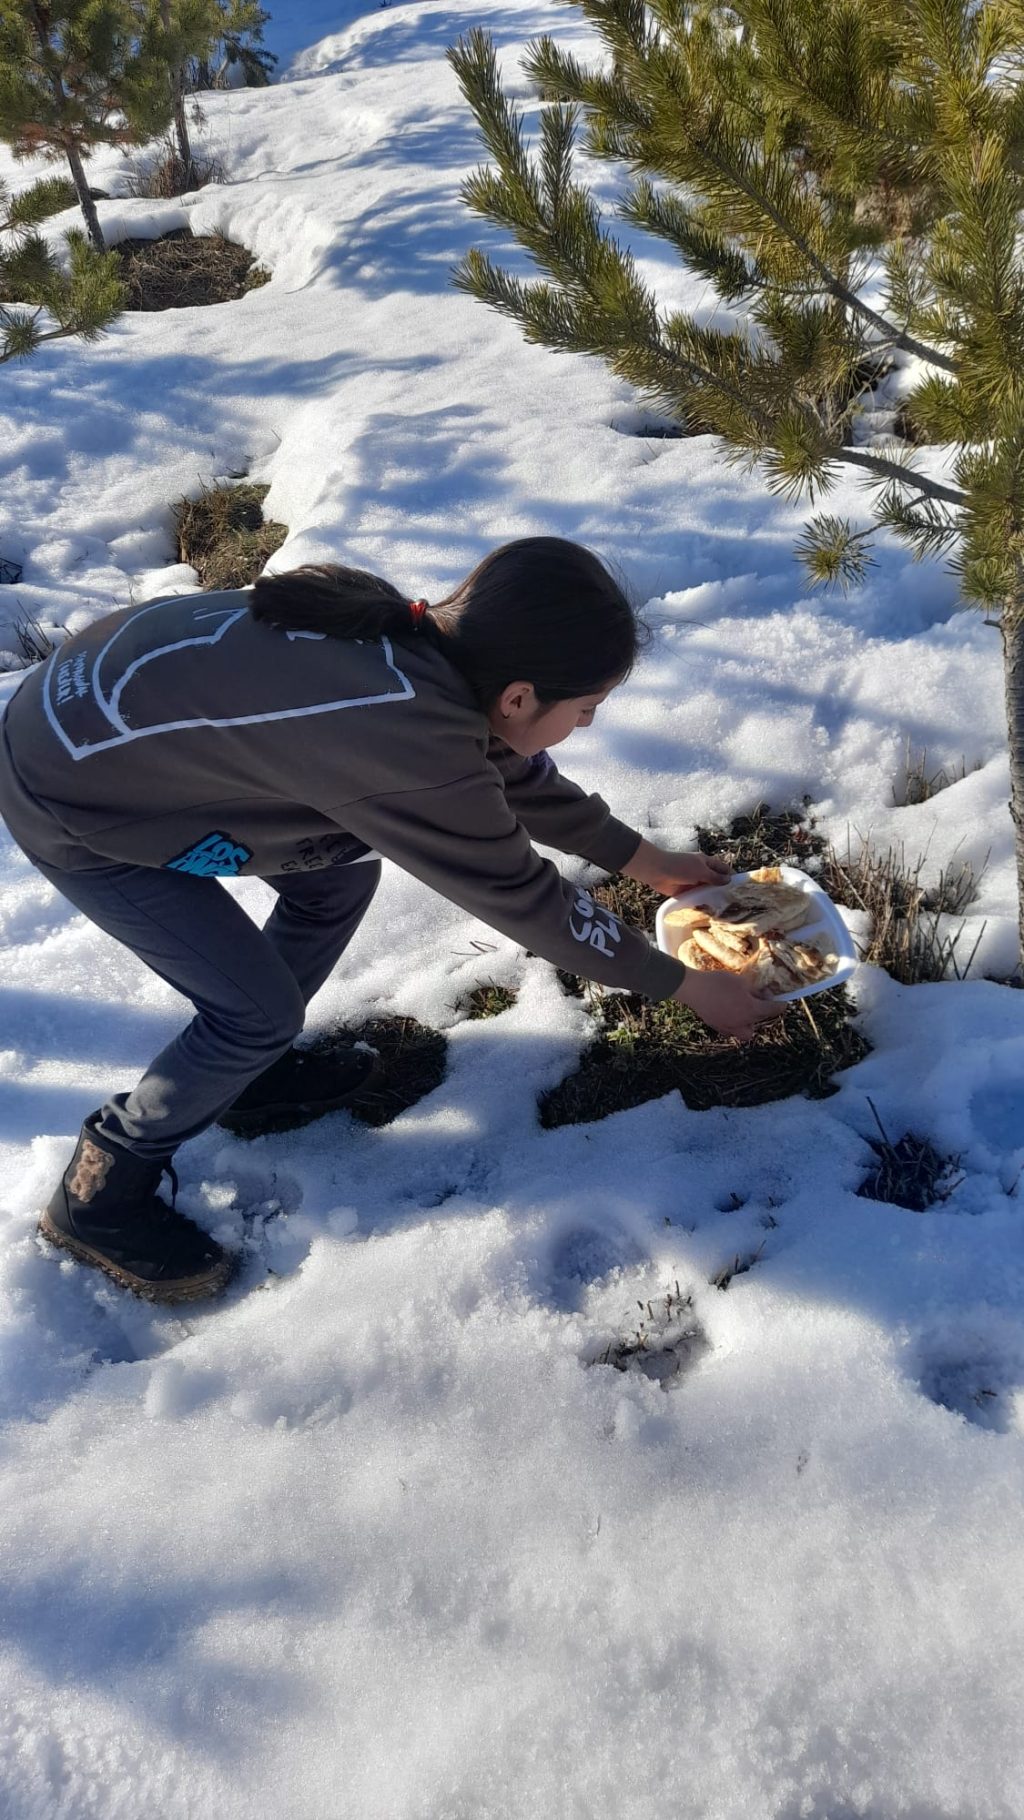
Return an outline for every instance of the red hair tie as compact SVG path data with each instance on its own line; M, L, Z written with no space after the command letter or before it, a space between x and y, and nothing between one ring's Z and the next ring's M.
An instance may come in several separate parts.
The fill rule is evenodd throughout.
M409 608L414 627L418 630L430 604L424 599L420 599L409 602Z

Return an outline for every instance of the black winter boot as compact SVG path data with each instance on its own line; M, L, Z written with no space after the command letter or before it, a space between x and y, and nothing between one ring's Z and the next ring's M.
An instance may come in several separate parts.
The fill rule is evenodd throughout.
M171 1303L190 1301L214 1295L223 1288L232 1272L233 1260L204 1232L155 1193L164 1172L169 1173L175 1195L178 1183L169 1162L149 1161L111 1143L95 1129L98 1111L85 1120L73 1158L39 1223L39 1233L79 1261L96 1266L121 1285L150 1300Z
M309 1123L326 1113L346 1105L379 1082L382 1072L376 1056L366 1049L339 1048L334 1050L291 1049L251 1082L217 1123L238 1135L255 1135Z

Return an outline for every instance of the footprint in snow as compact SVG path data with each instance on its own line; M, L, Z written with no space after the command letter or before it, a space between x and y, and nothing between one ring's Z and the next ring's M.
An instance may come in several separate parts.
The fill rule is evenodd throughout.
M933 1330L916 1340L911 1356L913 1373L923 1394L934 1403L978 1427L997 1433L1024 1432L1024 1335L1017 1324L994 1310L986 1310L976 1325L963 1322L945 1332Z

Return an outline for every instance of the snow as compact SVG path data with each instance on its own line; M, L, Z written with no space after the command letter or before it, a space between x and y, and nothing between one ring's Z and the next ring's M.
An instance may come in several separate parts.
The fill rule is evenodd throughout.
M345 1116L250 1144L209 1132L180 1154L181 1204L247 1258L224 1305L178 1313L150 1308L41 1248L33 1228L83 1115L113 1087L128 1085L182 1020L182 1001L59 900L5 837L0 845L0 1688L0 1811L14 1820L252 1820L646 1820L654 1812L729 1820L1010 1820L1020 1813L1022 1664L1024 998L995 983L1014 964L1016 916L998 635L957 609L951 579L882 540L868 581L847 598L808 597L791 549L803 516L721 462L713 442L638 436L654 419L600 365L540 350L446 282L466 246L501 242L460 208L457 184L481 151L443 52L472 23L487 24L515 81L518 49L540 30L585 48L586 28L562 7L415 1L378 10L295 0L267 33L283 64L274 87L205 97L204 146L224 161L226 182L168 205L129 199L120 154L96 156L90 171L111 238L189 224L241 240L273 270L272 282L231 307L123 318L97 347L60 343L0 375L0 553L26 565L23 582L0 591L0 648L20 612L70 632L118 605L196 586L172 549L170 502L245 469L291 532L273 566L341 555L434 598L499 541L534 531L577 537L617 562L657 633L641 669L559 757L566 770L663 843L692 844L694 823L809 796L827 834L924 855L926 883L952 860L985 868L961 952L984 931L969 981L908 989L863 966L855 990L870 1053L825 1100L693 1113L674 1095L592 1125L540 1130L535 1099L573 1069L591 1025L550 970L391 869L349 960L316 1000L312 1024L407 1013L448 1032L446 1081L389 1127L369 1131ZM923 1215L857 1197L877 1132L869 1098L893 1137L910 1129L959 1161L949 1196ZM669 1386L597 1362L678 1284L707 1340ZM910 752L961 778L917 808L893 801ZM642 245L642 268L668 303L708 304L659 247ZM516 1006L493 1021L465 1022L459 1004L489 979L521 988ZM845 481L829 506L864 523L864 494ZM721 1291L709 1279L760 1248L759 1263ZM270 894L245 881L231 887L257 913ZM34 173L0 155L0 171L18 186Z

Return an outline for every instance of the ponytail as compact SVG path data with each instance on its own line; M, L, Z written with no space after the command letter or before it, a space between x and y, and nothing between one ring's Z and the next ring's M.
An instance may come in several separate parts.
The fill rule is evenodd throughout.
M289 572L262 575L257 579L249 606L253 618L284 630L309 631L340 638L369 639L383 635L398 636L410 630L412 624L408 599L388 582L368 572L336 565L305 565Z
M392 638L405 642L428 638L465 675L482 706L488 708L510 682L529 681L543 704L599 692L628 675L649 635L627 596L600 559L584 547L560 538L536 537L511 542L488 554L450 596L433 606L411 599L385 580L364 571L336 565L311 565L256 580L249 607L255 619L284 629L310 631L344 639Z

